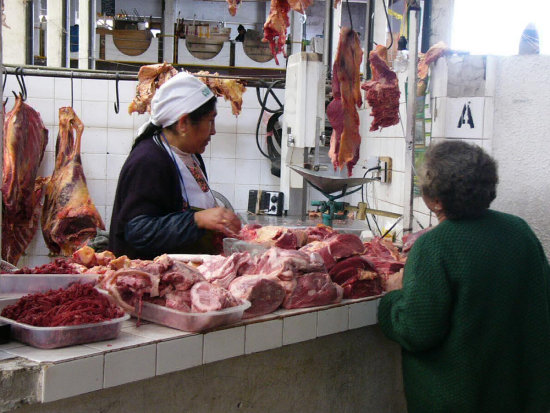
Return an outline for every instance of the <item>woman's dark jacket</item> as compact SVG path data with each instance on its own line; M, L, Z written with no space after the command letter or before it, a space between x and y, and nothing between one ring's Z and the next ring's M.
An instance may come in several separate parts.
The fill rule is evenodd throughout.
M117 256L126 255L130 258L151 259L164 253L196 253L196 243L204 236L206 231L197 227L194 220L194 211L188 208L184 209L184 205L177 167L165 148L156 143L153 137L138 143L130 153L120 172L111 219L109 249ZM204 164L199 154L198 159L204 172Z

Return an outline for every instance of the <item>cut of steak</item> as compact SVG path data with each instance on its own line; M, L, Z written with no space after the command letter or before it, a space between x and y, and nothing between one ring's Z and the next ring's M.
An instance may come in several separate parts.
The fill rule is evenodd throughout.
M86 243L88 239L96 235L97 228L105 229L103 221L91 199L86 183L80 155L82 134L84 126L71 107L62 107L59 111L59 133L57 138L55 166L51 179L46 186L45 198L41 220L44 239L49 249L53 254L69 256ZM76 141L73 136L73 129L76 129Z
M373 264L368 259L363 256L352 256L339 262L330 270L329 275L333 281L342 286L344 294L344 298L358 298L377 295L382 292L381 280Z
M257 266L254 273L262 275L267 275L271 277L276 277L282 280L287 281L292 280L296 274L307 272L320 271L324 271L324 265L321 257L317 254L294 250L288 250L272 247L258 258Z
M327 273L313 272L296 276L296 286L290 294L287 294L283 302L283 307L287 309L296 308L301 308L326 305L339 302L343 296L343 291L341 287L332 281Z
M353 234L342 234L336 233L321 241L315 241L307 244L299 250L301 251L318 253L323 259L326 270L330 270L335 265L338 260L354 255L362 254L365 250L365 246L359 237Z
M372 131L397 124L399 121L399 103L400 93L397 75L388 66L385 58L387 54L387 50L384 46L378 45L375 50L372 50L369 54L370 63L373 75L372 79L362 84L360 87L366 91L366 99L372 110L370 114L373 118L370 129Z
M138 73L138 84L136 88L136 95L128 108L128 113L138 112L140 114L151 111L150 107L151 101L157 89L166 81L178 73L176 69L169 64L165 62L164 63L149 65L145 65L141 67Z
M242 300L247 300L251 302L251 307L244 311L243 318L248 318L262 315L270 313L276 310L281 304L285 296L285 288L277 281L262 275L244 275L233 280L228 289L235 298Z
M257 225L245 225L241 230L239 236L243 241L257 243L268 247L273 246L286 249L296 249L298 246L298 239L296 235L293 231L285 227L279 226L263 226L255 224Z
M195 284L191 289L191 296L192 310L195 312L204 312L217 311L226 308L235 306L240 304L239 300L232 296L229 291L221 287L216 286L205 281Z
M48 140L48 132L43 123L39 114L28 105L24 103L21 96L17 96L13 109L6 114L3 129L4 136L2 180L2 258L15 265L28 246L38 228L41 206L41 199L43 186L49 178L36 177Z
M226 257L219 255L210 257L204 260L203 263L196 268L204 277L209 282L224 288L228 288L230 284L237 276L241 268L246 265L246 268L248 268L247 264L251 259L250 255L247 251L242 253L234 253L228 257Z

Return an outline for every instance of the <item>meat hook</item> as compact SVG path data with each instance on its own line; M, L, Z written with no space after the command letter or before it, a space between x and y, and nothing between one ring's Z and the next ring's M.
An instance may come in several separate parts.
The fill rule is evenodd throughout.
M27 96L27 91L24 79L23 71L23 67L17 67L15 70L15 75L17 80L20 87L20 95L22 100L26 102Z
M114 110L117 115L119 112L120 107L119 96L119 74L120 73L116 72L116 78L115 76L116 82L115 80L116 97L116 101L114 104Z

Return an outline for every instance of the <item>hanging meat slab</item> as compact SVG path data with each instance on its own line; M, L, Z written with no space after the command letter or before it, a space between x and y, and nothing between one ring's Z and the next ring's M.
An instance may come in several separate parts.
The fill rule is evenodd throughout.
M379 44L375 49L369 53L370 64L373 74L372 79L362 84L360 87L366 91L366 99L372 110L370 114L373 118L370 129L370 131L375 131L399 123L399 103L400 93L397 75L391 70L386 62L387 49Z
M286 31L290 24L288 15L290 8L290 6L287 0L272 0L268 17L264 25L264 37L261 41L269 42L272 54L277 65L279 62L277 56L281 51L286 58L285 48L286 40Z
M199 71L196 75L201 77L198 78L209 87L216 96L223 96L225 100L229 100L232 107L232 113L236 116L240 114L242 106L242 98L243 94L246 90L246 88L240 80L234 79L225 79L219 78L218 72L211 75L208 71Z
M346 166L351 177L353 167L359 158L359 150L361 139L359 132L359 115L357 109L362 103L360 88L360 66L363 53L361 48L358 34L349 28L343 27L340 34L338 48L333 67L332 82L333 99L327 108L327 116L333 128L329 154L335 169L341 169Z
M141 67L138 73L138 84L136 88L136 95L128 108L128 113L138 112L140 115L146 112L150 113L150 103L157 89L165 82L179 72L171 65L165 62L161 64L146 65Z
M235 16L238 8L241 2L241 0L227 0L228 5L228 9L231 16Z
M288 0L291 9L298 12L298 13L305 14L306 9L312 4L313 4L313 0Z
M2 181L2 206L3 210L2 231L2 258L15 265L30 243L38 227L38 219L40 215L42 188L46 178L37 177L38 170L48 141L48 131L44 126L39 113L23 102L19 95L12 110L6 114L4 125L3 170Z
M84 126L71 107L64 107L59 109L59 132L56 144L56 155L54 171L50 181L46 186L45 200L41 219L43 236L47 246L53 254L69 256L85 244L88 239L96 235L97 228L105 229L104 223L92 201L87 187L81 160L81 140ZM76 140L73 134L73 128L76 132Z

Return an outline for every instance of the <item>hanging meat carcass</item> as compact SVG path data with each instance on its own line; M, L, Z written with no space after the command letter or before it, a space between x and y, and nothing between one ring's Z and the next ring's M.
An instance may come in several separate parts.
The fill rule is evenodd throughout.
M138 112L140 114L151 111L150 104L152 99L157 89L165 82L179 72L171 65L165 62L160 64L146 65L141 67L138 73L138 84L136 88L136 95L128 108L128 113Z
M235 16L238 8L241 2L241 0L227 0L228 5L228 9L231 16Z
M80 155L82 134L84 126L71 107L62 107L59 111L59 132L56 144L56 155L54 171L50 181L47 185L41 222L43 235L47 245L52 253L70 256L90 238L96 235L97 228L105 229L104 224L98 212L91 199L86 183ZM76 132L76 140L73 135L73 128Z
M362 84L360 87L366 91L366 99L372 110L370 114L373 118L370 129L370 131L374 131L380 128L396 125L399 121L399 103L400 93L398 81L396 73L391 70L386 62L387 48L383 46L379 45L369 53L370 64L373 74L372 79Z
M242 98L243 94L246 90L246 88L240 80L234 79L223 79L219 77L218 73L211 74L207 71L199 71L196 75L201 77L198 78L209 87L216 96L223 96L225 100L229 100L231 102L232 112L236 116L240 114L242 106Z
M329 154L335 169L341 169L346 165L348 169L348 175L352 175L352 170L359 157L359 150L361 139L359 132L359 115L357 109L362 103L360 88L360 66L363 54L360 44L358 33L344 26L341 30L337 52L333 67L332 82L333 99L327 108L326 114L333 128Z
M313 0L271 0L270 12L264 26L264 37L261 41L269 42L272 54L275 60L276 64L280 64L277 58L277 54L281 52L286 57L285 47L286 41L286 31L290 24L288 13L292 9L304 15L306 10L313 2Z
M48 141L48 132L43 123L39 114L28 105L24 103L21 96L17 96L12 110L6 114L4 125L3 170L2 183L2 205L3 209L2 232L2 258L15 265L28 246L38 227L38 219L40 215L42 187L45 182L45 178L37 177L38 170Z

